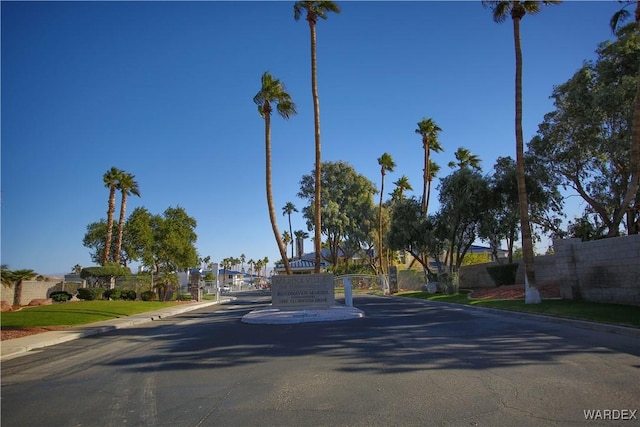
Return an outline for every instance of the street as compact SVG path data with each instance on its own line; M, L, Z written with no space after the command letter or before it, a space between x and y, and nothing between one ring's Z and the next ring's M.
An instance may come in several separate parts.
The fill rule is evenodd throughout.
M235 293L237 300L129 328L64 343L2 363L2 427L18 427L30 425L67 426L441 426L640 425L640 391L640 339L627 336L594 331L560 323L524 320L469 308L403 298L356 295L353 303L367 315L356 320L280 325L249 325L239 321L245 313L270 304L270 294L263 291Z

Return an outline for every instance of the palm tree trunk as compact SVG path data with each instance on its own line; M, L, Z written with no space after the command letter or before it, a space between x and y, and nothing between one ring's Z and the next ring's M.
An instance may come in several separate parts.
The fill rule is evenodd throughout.
M424 148L424 170L423 181L422 208L422 212L423 216L426 216L428 208L428 201L427 190L429 175L429 146L423 142Z
M536 286L534 261L533 244L529 219L528 204L525 181L524 150L522 123L522 54L520 38L520 18L514 18L514 36L516 63L515 94L516 111L515 118L516 142L517 176L517 182L522 241L523 253L523 259L525 266L525 303L540 303L540 296Z
M379 222L378 226L379 230L379 250L378 254L379 256L380 274L384 274L383 259L383 254L382 256L383 249L382 226L382 208L384 185L384 176L385 178L384 166L381 171L381 185L379 207Z
M314 113L315 145L315 188L314 211L314 239L315 261L314 273L320 273L321 253L321 177L322 173L321 156L320 119L319 102L317 84L317 69L316 46L316 33L315 22L309 21L311 37L311 67L312 93Z
M265 115L265 138L266 160L266 186L267 200L270 219L281 257L282 257L285 268L287 274L292 274L288 260L285 247L280 234L277 224L276 215L273 201L271 175L271 152L270 129L270 114L268 111Z
M291 258L293 261L294 257L294 241L292 229L291 218L291 213L289 213L288 216L289 228L291 239Z
M120 260L120 255L122 244L125 218L127 199L127 195L125 190L122 194L120 214L118 224L118 233L116 247L115 257L114 262L119 264Z
M110 189L110 193L109 197L107 217L107 235L106 235L104 251L102 261L102 265L104 265L108 262L110 255L110 250L112 239L113 218L115 209L115 194L116 190L114 185Z
M15 282L14 297L13 306L16 307L20 306L20 304L22 296L22 290L23 280L19 280Z

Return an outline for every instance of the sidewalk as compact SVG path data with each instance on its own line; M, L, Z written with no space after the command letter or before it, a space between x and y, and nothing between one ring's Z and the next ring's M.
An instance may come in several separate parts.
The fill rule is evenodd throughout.
M220 303L217 301L205 301L195 303L176 305L176 306L115 319L73 327L66 330L53 331L37 334L15 339L2 341L0 344L0 361L8 360L24 354L32 350L62 343L88 336L137 325L177 315L186 312L195 310ZM234 298L222 298L220 302L230 301Z

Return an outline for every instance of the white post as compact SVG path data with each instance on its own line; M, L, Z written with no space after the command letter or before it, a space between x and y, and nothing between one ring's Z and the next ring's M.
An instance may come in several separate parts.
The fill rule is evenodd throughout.
M345 277L343 280L344 285L345 301L345 305L348 307L353 307L352 286L350 277Z

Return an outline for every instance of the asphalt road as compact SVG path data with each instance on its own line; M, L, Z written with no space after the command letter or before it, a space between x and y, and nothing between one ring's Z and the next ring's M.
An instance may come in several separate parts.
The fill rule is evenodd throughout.
M257 291L241 294L231 303L212 306L151 323L76 340L1 363L1 422L3 427L46 426L354 426L517 426L640 425L640 394L640 339L573 327L558 323L524 320L461 307L401 298L355 296L355 305L367 314L364 318L337 322L276 325L253 325L240 322L242 315L271 301L269 295ZM585 420L585 411L599 411L601 418L627 417L631 420Z

